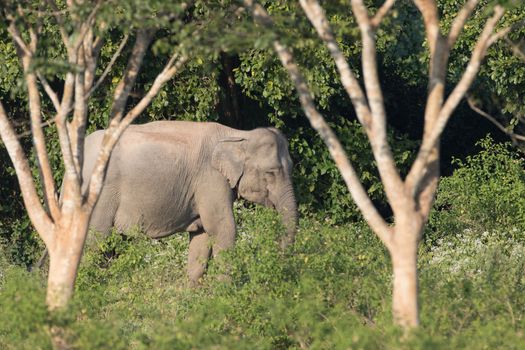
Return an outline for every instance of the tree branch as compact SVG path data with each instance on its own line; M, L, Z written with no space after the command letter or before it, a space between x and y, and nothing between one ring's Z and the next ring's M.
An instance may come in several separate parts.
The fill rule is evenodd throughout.
M366 8L362 0L351 0L352 8L360 29L363 47L362 52L362 62L364 82L369 105L372 113L372 127L369 134L369 138L380 175L389 201L392 205L394 212L398 206L393 204L402 199L405 195L403 182L394 162L392 152L388 142L387 136L386 113L384 105L384 100L378 74L375 40L375 33L371 25Z
M437 6L435 0L414 0L414 2L420 11L423 17L426 32L427 40L429 45L431 56L433 56L436 48L437 40L441 37L439 23L439 18Z
M94 7L88 16L88 18L84 22L80 24L80 30L75 42L73 43L72 48L75 51L77 51L83 43L84 39L87 34L92 28L93 22L96 15L101 5L101 0L98 0Z
M153 37L154 31L152 30L141 30L137 33L137 37L125 71L122 78L115 89L112 109L110 115L110 119L120 120L122 118L128 97L141 67L145 53Z
M35 148L38 162L38 166L40 171L47 205L48 205L52 218L58 219L60 215L60 211L58 207L58 202L56 194L56 187L46 147L45 137L43 131L42 126L40 98L37 82L37 79L34 73L26 73L26 80L28 91L29 105L29 109L31 121L31 128L33 136L33 141ZM26 68L27 70L30 63L30 58L24 58Z
M480 0L468 0L459 12L453 22L450 30L448 36L447 41L449 49L453 48L460 34L463 29L466 22L474 10L477 6Z
M472 110L479 114L488 120L492 123L501 131L510 137L513 143L517 143L517 140L521 141L525 141L525 136L517 134L508 129L500 123L497 119L481 109L475 103L472 97L468 96L467 99L468 104Z
M48 208L53 219L57 219L60 215L60 211L58 207L58 201L56 195L56 187L49 160L46 145L45 137L41 126L42 122L41 117L41 103L37 80L35 73L30 71L32 62L33 55L37 48L38 38L37 34L33 29L30 34L31 41L27 45L23 40L20 33L16 27L15 22L11 21L8 30L12 37L14 42L23 67L28 94L29 108L31 124L31 129L33 136L33 143L35 148L39 171L45 196L45 200Z
M60 35L61 33L62 40L67 49L69 49L70 45L69 35L67 33L65 26L64 16L65 12L59 10L57 5L54 0L46 0L47 4L51 7L52 12L59 27Z
M113 119L108 129L106 130L95 166L91 176L89 184L84 192L85 204L90 207L94 206L101 191L108 162L112 151L123 132L135 118L142 113L160 91L166 82L174 77L188 59L184 56L179 57L176 52L170 59L161 73L157 77L148 92L134 108L126 114L123 120Z
M50 246L53 240L52 232L53 224L52 219L48 216L39 199L33 179L30 166L18 139L14 129L8 118L2 103L0 101L0 135L5 145L11 159L16 172L22 194L23 200L29 216L37 231L43 239L46 246Z
M124 37L115 53L113 55L110 61L97 81L86 94L86 99L90 97L92 94L102 83L111 70L116 61L120 55L126 44L128 40L130 34L126 34Z
M62 198L62 210L66 212L73 211L77 203L75 198L80 198L80 189L79 176L76 169L72 151L70 137L67 128L67 116L71 110L75 81L75 74L71 72L67 72L64 87L64 91L61 104L60 109L54 119L56 123L60 146L63 157L65 169L63 184Z
M427 139L432 132L442 106L445 95L445 86L447 67L450 51L447 41L441 34L440 29L438 11L435 1L431 0L414 0L423 17L430 54L429 74L428 93L425 108L424 121L423 140ZM440 147L439 142L435 142L428 151L427 160L421 171L423 171L420 178L414 176L416 166L418 166L417 161L413 163L409 173L405 180L405 187L414 199L421 214L426 218L432 205L439 178L439 169Z
M60 107L60 102L56 93L51 87L43 75L39 72L37 72L37 75L48 96L52 102L56 112L58 112L58 111Z
M85 72L86 72L84 47L80 45L79 49L77 65L79 66L81 71L75 74L75 86L74 109L73 118L72 122L68 125L74 164L75 164L76 171L79 177L79 182L82 183L82 171L83 159L84 139L87 123L87 106L85 96Z
M384 109L383 98L377 74L375 43L375 35L365 6L360 0L352 2L352 6L361 31L363 46L362 63L368 100L368 104L357 80L350 69L346 59L340 50L331 30L330 26L323 9L316 0L300 0L300 4L307 15L310 21L329 50L335 62L344 87L352 101L358 118L363 125L371 141L373 153L376 159L381 177L384 181L387 195L390 201L403 196L403 183L395 166L387 139L386 124L386 113Z
M378 10L371 20L371 24L374 29L379 27L383 19L388 13L395 3L396 0L386 0L383 4Z
M474 49L470 60L461 79L448 97L440 113L432 139L436 139L442 131L454 109L455 109L471 85L479 70L482 61L486 54L488 47L494 43L493 37L499 33L492 35L491 34L504 13L504 9L500 6L496 6L494 9L494 14L487 22L482 32Z
M32 134L31 130L27 130L22 132L16 134L16 135L18 139L22 139L29 136L32 136ZM47 127L53 124L53 120L48 120L41 123L41 127ZM14 127L16 127L19 125L24 125L21 123L17 125L17 123L14 123ZM0 141L1 143L1 139Z
M317 1L307 0L300 0L300 3L305 13L328 49L336 64L341 80L342 84L350 98L355 109L359 121L365 128L368 132L372 125L372 119L370 110L365 96L357 79L349 66L346 58L341 51L333 34L330 27L324 11Z
M452 113L471 85L479 70L481 62L484 57L489 46L488 45L495 27L498 22L503 15L504 9L500 6L494 7L494 14L487 22L478 40L474 49L470 60L462 77L439 112L435 123L430 131L424 138L416 159L409 173L408 177L414 189L416 189L424 176L424 170L426 166L428 157L438 141L441 134Z
M15 19L10 15L6 16L10 21L10 23L8 27L8 31L10 34L12 38L15 43L15 47L18 48L18 56L21 58L23 55L28 56L32 56L32 53L27 43L23 40L21 35L18 29L15 24Z

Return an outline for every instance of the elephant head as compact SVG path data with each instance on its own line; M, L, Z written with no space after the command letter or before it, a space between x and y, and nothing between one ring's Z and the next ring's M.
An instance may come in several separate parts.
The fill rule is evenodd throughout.
M228 180L232 188L236 188L238 195L246 200L274 208L281 214L288 234L283 240L281 246L285 247L294 242L297 223L297 206L291 179L292 163L288 150L288 145L286 139L276 128L260 128L250 131L240 132L234 136L224 138L219 141L213 152L212 163Z

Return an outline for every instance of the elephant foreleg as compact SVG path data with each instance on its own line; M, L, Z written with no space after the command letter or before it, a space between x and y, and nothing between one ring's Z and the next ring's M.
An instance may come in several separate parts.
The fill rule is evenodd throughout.
M211 252L211 245L208 233L203 231L195 233L190 233L190 238L188 258L188 275L190 284L194 287L198 285L200 280L205 272L207 265Z
M196 200L199 214L203 228L209 238L212 251L213 257L222 260L220 253L233 247L235 242L236 230L233 209L233 192L224 178L217 172L215 181L213 177L207 178L207 186L202 187L196 195ZM220 275L218 279L224 279Z
M231 281L229 264L224 260L220 253L233 247L235 243L236 230L232 212L232 215L225 215L221 221L212 226L215 230L212 233L211 229L209 234L212 250L212 256L217 261L221 261L223 272L216 277L220 281L227 282Z

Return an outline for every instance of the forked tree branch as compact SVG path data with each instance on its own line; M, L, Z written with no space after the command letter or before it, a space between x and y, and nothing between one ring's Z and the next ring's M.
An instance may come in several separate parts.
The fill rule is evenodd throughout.
M72 44L71 50L77 51L83 43L85 37L92 28L94 21L96 15L101 6L102 1L98 0L85 21L80 24L80 30L76 37L76 41Z
M383 19L394 5L396 0L386 0L383 4L378 10L375 15L371 18L370 22L373 28L378 28L383 20Z
M277 40L274 43L274 48L281 62L289 74L298 92L301 104L312 126L319 134L327 146L332 157L340 170L344 180L354 200L361 211L365 219L374 231L387 247L391 247L392 243L392 230L378 212L365 190L355 170L349 161L345 151L338 139L330 127L316 108L308 86L297 65L294 61L292 52ZM267 26L272 24L272 20L264 8L259 4L251 0L244 0L245 6L250 9L256 22Z
M64 43L67 49L68 61L71 65L76 65L81 71L67 73L64 88L64 92L60 109L55 118L62 152L64 160L65 170L63 185L62 206L63 211L74 211L76 207L82 204L81 183L81 172L83 153L83 142L87 121L87 110L85 94L85 76L86 72L84 44L87 36L92 32L92 26L96 14L102 2L98 1L85 21L75 18L80 27L73 43L69 37L63 37ZM67 115L74 109L73 120L70 125L67 121ZM57 21L60 27L64 28L63 17L56 15ZM70 10L76 5L72 2L67 2ZM88 45L89 49L93 49L92 45ZM51 0L52 6L56 5ZM91 57L93 52L88 53Z
M481 63L490 45L494 43L494 35L498 36L498 33L492 34L497 24L503 15L504 11L503 7L497 5L494 9L494 14L487 22L480 36L472 53L472 55L463 75L445 102L439 116L433 133L429 139L429 142L435 142L443 130L452 113L466 93L470 87L480 69Z
M34 53L36 52L38 41L37 33L33 30L31 30L29 43L25 43L13 19L9 25L8 30L11 35L19 57L23 67L26 85L28 93L29 109L31 124L31 130L33 134L33 143L35 148L39 171L45 196L45 201L53 219L57 219L60 215L60 211L58 207L58 201L56 195L56 187L52 172L46 147L45 137L41 126L42 122L41 115L41 103L38 88L37 78L31 67Z
M90 86L89 90L85 94L84 98L86 101L103 82L113 67L116 61L122 52L129 38L129 34L126 34L120 44L118 48L113 55L110 61L96 82L93 85L85 84L86 89L89 85ZM57 94L51 87L45 78L42 74L38 72L37 75L48 96L52 102L56 112L58 113L61 104ZM100 50L100 45L102 44L102 40L99 40L93 47L93 51L96 52ZM66 112L68 113L72 111L72 107ZM96 65L96 62L93 63Z
M23 200L28 212L29 217L42 238L46 245L51 244L53 238L51 234L53 225L52 219L47 214L39 199L35 186L30 166L14 129L8 118L8 117L1 101L0 104L0 136L2 139L14 166L22 194Z
M412 188L417 188L424 175L424 170L427 164L427 160L433 148L438 141L441 134L453 111L464 96L471 85L479 70L482 61L490 44L489 42L492 37L494 29L504 13L504 9L500 6L494 7L494 14L487 22L476 44L469 62L462 77L445 102L440 111L436 121L428 134L424 136L423 141L415 161L406 180L411 182Z

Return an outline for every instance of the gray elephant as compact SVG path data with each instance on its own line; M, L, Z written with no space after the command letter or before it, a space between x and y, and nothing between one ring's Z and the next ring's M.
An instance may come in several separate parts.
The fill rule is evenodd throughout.
M278 130L273 128L260 128L249 131L241 131L218 124L180 121L159 121L146 124L130 126L124 133L114 149L108 166L103 189L94 210L90 223L91 228L103 233L108 233L112 227L124 231L134 226L140 226L149 237L160 238L179 232L189 231L190 235L188 262L188 277L194 285L203 275L209 258L234 245L236 230L233 212L233 202L238 197L276 209L282 215L287 234L281 243L283 247L294 242L297 222L297 208L291 178L292 164L286 140ZM84 179L91 174L105 132L101 130L93 133L86 138L84 171Z

